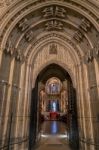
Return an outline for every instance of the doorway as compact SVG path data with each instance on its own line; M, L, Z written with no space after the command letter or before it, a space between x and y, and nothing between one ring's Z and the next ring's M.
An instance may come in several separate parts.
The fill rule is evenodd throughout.
M71 149L79 149L79 135L78 128L77 115L76 96L76 91L73 86L71 78L69 74L63 68L56 64L51 64L41 71L41 72L38 76L35 84L35 88L32 90L31 111L30 129L29 138L29 150L32 150L38 142L42 136L47 138L49 138L45 136L50 136L54 135L61 137L61 136L65 137L65 141L67 136L68 142ZM60 132L60 129L64 129L65 126L64 134ZM45 133L45 131L46 127L47 129ZM48 135L47 131L48 132L50 133ZM55 136L54 136L54 140L55 140Z

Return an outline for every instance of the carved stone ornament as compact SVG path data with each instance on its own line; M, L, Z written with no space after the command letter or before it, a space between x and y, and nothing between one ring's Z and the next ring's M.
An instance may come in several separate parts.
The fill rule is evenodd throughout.
M22 32L26 30L27 29L29 25L28 26L28 22L27 18L25 18L18 23L18 27Z
M14 48L10 40L9 40L6 45L5 50L4 50L6 54L8 54L13 55L14 51Z
M4 85L9 86L11 85L7 82L9 81L4 80L0 80L0 85L6 86Z
M29 42L33 39L34 35L32 30L30 30L25 34L25 38L27 42Z
M54 20L52 20L50 21L45 24L46 30L55 30L53 29L62 30L63 28L63 23L59 22L61 21Z
M50 43L49 50L49 54L57 54L57 44L53 43L51 45Z
M95 45L94 50L96 58L98 55L99 57L99 42Z
M63 7L55 6L50 6L52 7L48 7L43 10L44 15L42 16L45 17L58 17L65 18L66 16L66 11Z
M18 61L23 61L24 57L22 53L21 54L21 50L17 50L15 54L15 59Z
M92 50L88 51L88 52L86 56L86 61L88 62L92 62L93 58L93 51Z
M84 57L84 62L87 63L92 62L94 58L98 58L99 56L99 41L94 47L93 49L89 50L85 56Z
M77 42L81 42L83 38L83 34L79 31L75 33L73 37Z
M80 27L83 31L88 32L88 31L91 27L91 26L90 22L86 19L84 18L82 21L81 25L80 26Z

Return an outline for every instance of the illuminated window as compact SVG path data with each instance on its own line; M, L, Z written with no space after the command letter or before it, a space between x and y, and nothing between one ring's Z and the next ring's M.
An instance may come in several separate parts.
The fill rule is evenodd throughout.
M49 111L54 112L59 111L59 104L58 100L49 100Z
M47 81L46 86L46 90L48 94L58 94L60 92L61 88L61 82L58 78L52 77L54 78L51 78Z

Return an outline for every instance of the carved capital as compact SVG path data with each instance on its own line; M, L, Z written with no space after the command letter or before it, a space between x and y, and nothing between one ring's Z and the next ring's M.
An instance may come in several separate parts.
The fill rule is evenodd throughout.
M11 85L7 82L9 81L3 80L1 80L0 83L0 85L6 86L4 85L9 86Z
M14 84L12 84L12 85L15 91L16 90L20 90L20 87L18 85Z

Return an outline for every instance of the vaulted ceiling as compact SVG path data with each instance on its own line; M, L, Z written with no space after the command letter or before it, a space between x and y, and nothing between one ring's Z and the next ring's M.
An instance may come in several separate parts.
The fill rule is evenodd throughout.
M97 44L99 40L99 8L97 4L97 0L92 1L86 0L27 0L29 1L23 0L15 0L17 1L13 1L11 5L5 1L5 10L1 15L0 36L1 49L10 55L13 55L16 59L21 60L27 60L30 56L33 51L33 49L37 44L41 42L47 44L47 38L49 42L53 37L53 42L56 37L67 43L72 47L73 47L80 59L81 59L85 56L89 57L89 52L91 55L91 53Z

